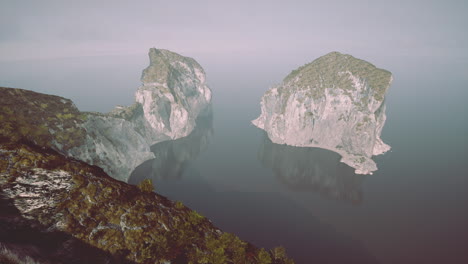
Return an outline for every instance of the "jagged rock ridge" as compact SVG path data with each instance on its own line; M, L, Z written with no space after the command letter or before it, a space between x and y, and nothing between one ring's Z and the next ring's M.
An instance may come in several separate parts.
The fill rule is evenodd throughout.
M331 52L293 71L285 78L281 84L268 90L261 99L261 114L256 120L252 121L254 125L266 131L270 139L275 143L295 146L318 147L338 152L342 157L341 161L354 168L357 174L368 174L378 169L371 157L375 155L383 154L391 148L379 138L386 119L385 110L385 95L392 81L392 76L390 72L378 68L367 62L339 52Z

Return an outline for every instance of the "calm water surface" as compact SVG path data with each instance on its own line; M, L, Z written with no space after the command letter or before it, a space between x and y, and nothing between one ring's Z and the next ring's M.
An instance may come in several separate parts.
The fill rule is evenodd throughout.
M285 246L296 263L468 263L468 185L466 169L467 153L467 140L466 107L461 97L466 95L466 82L432 78L402 69L400 75L396 76L387 99L388 120L383 131L383 140L392 146L392 151L375 158L380 169L373 175L355 175L351 168L339 162L340 156L330 151L314 148L302 148L273 144L263 132L249 123L259 115L259 98L267 87L259 88L254 78L246 80L233 73L220 73L211 75L214 94L213 117L201 118L195 131L186 138L154 145L153 149L158 159L144 163L133 172L129 182L137 183L148 176L153 179L157 192L184 203L208 217L219 227L261 247ZM244 91L251 91L248 97Z
M260 98L269 86L277 82L299 63L311 60L299 57L280 62L273 56L271 61L232 61L198 60L205 69L213 92L213 116L201 118L194 132L186 138L157 144L152 148L158 159L145 162L133 172L129 182L135 183L144 178L152 178L158 192L172 199L181 201L209 218L219 227L261 247L285 246L290 254L299 264L318 263L468 263L468 175L466 165L468 161L468 79L466 61L456 59L408 58L377 58L376 64L393 72L395 79L387 97L387 121L381 138L392 147L392 151L375 158L379 169L373 176L354 175L353 170L340 162L337 154L322 149L290 147L271 143L264 133L249 123L260 114ZM85 58L68 60L0 63L2 74L1 85L28 89L60 95L73 99L82 110L107 111L117 104L132 104L132 95L139 84L140 69L146 68L147 58L145 54L137 58Z

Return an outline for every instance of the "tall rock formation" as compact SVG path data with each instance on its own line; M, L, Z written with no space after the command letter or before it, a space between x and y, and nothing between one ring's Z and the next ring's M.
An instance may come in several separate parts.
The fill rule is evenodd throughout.
M149 52L150 64L143 72L141 80L143 84L136 92L136 101L133 105L126 107L119 106L108 114L89 112L80 112L69 99L37 93L20 89L0 88L0 102L5 114L3 121L8 121L11 126L0 129L0 135L5 134L13 136L15 131L24 130L24 135L39 146L44 144L63 154L103 168L112 177L126 182L133 169L145 161L155 157L149 147L161 141L180 138L188 135L194 129L197 116L203 115L205 110L210 111L211 91L206 84L204 71L196 61L169 51L152 48Z
M207 85L204 70L194 59L182 56L167 50L161 50L153 48L149 50L150 65L143 72L141 77L142 85L135 94L136 102L132 106L126 107L119 106L108 114L90 113L83 127L87 130L85 144L67 152L69 155L94 165L102 167L107 173L120 180L127 181L133 169L145 161L155 157L149 147L161 141L177 139L189 135L194 128L197 116L210 109L211 97L211 91Z
M354 168L356 174L369 174L377 169L375 162L370 158L374 155L383 154L391 148L379 138L386 119L385 110L385 95L392 81L392 76L390 72L378 68L367 62L339 52L331 52L293 71L285 78L281 84L268 90L261 99L261 114L256 120L252 121L254 125L266 131L273 143L309 147L317 147L331 150L338 153L342 156L341 161Z
M205 73L203 69L194 59L182 56L167 50L160 50L153 48L149 50L150 65L143 72L141 77L142 85L136 93L136 103L141 104L143 112L143 116L150 128L140 132L143 134L153 133L153 135L147 135L148 139L152 140L158 142L161 134L171 139L176 139L186 136L193 130L197 116L202 112L211 101L211 92L206 83Z

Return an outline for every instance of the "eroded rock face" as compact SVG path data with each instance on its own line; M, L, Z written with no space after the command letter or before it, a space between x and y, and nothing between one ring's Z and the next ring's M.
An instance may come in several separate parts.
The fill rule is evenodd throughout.
M150 149L151 140L150 142L141 134L136 130L134 124L127 120L106 115L87 114L87 120L80 125L86 132L84 137L83 144L65 151L64 154L103 168L108 174L119 180L126 181L133 169L145 161L154 158L154 156Z
M331 150L338 153L342 156L341 161L354 168L356 174L369 174L377 169L375 162L370 158L374 155L383 154L391 148L379 138L386 119L385 110L385 95L392 81L392 76L390 72L380 69L365 61L355 58L350 55L333 52L295 70L286 77L281 84L268 90L261 99L261 114L256 120L252 121L254 125L266 131L270 139L275 143L295 146L318 147Z
M211 91L208 87L205 81L205 73L203 69L194 59L182 56L167 50L160 50L153 48L149 51L150 64L143 72L141 77L142 85L136 93L136 102L142 105L144 118L149 124L156 135L155 141L158 141L159 135L162 134L167 136L171 139L175 139L186 136L193 130L197 116L204 110L211 100Z
M194 128L196 118L210 108L211 92L205 81L205 73L201 66L193 59L169 51L152 48L149 52L150 64L143 72L141 79L142 85L135 94L136 100L134 105L127 107L119 106L110 113L105 115L93 113L89 114L87 119L83 126L87 132L85 144L70 150L67 154L94 165L100 166L108 173L119 180L127 181L132 171L139 165L145 161L154 158L149 146L167 140L172 140L187 136Z
M19 127L10 129L9 133L14 137L14 130L25 129L25 133L39 144L46 144L65 155L75 158L100 167L113 177L126 182L132 171L144 161L155 158L149 147L162 141L186 137L194 128L196 118L210 108L211 92L206 84L204 69L194 60L169 51L152 48L149 52L150 66L144 70L141 79L143 84L136 92L136 103L127 107L119 106L108 114L96 113L81 113L70 100L60 97L47 95L19 89L0 88L0 101L4 107L6 115L11 113L7 121L11 119L13 125ZM27 126L36 122L37 126ZM20 113L22 118L16 118Z
M149 52L150 64L143 72L141 77L142 85L135 94L136 100L134 105L127 107L119 106L107 115L93 113L88 115L88 119L83 125L87 132L86 140L84 144L67 152L69 155L94 165L100 166L108 173L119 180L127 181L133 169L145 161L154 158L149 146L163 141L185 137L193 130L197 116L203 113L205 109L209 107L211 100L211 91L206 84L204 70L194 59L182 56L167 50L162 50L151 48Z

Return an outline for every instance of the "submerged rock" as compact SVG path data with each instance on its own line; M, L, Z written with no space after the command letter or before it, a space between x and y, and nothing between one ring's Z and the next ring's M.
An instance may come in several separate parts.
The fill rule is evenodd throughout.
M341 161L354 168L356 174L370 174L378 168L371 157L385 153L391 148L381 140L380 135L386 119L385 110L385 95L392 81L391 73L350 55L332 52L293 71L285 78L281 84L268 90L261 99L261 115L251 123L266 131L269 137L274 143L308 147L317 147L327 149L339 153L342 157Z
M5 133L14 138L24 136L39 145L49 146L63 154L102 168L116 179L126 181L134 169L143 162L155 157L149 147L162 141L180 138L188 135L194 129L196 117L204 114L205 109L210 109L211 91L206 84L204 71L196 61L169 51L152 48L149 52L150 64L143 72L141 80L143 84L136 92L136 103L128 107L119 106L108 114L89 112L84 113L79 111L72 101L61 97L42 94L20 89L0 88L0 101L5 117L2 121L11 125L0 129L0 135ZM20 131L19 135L14 135L16 131Z

